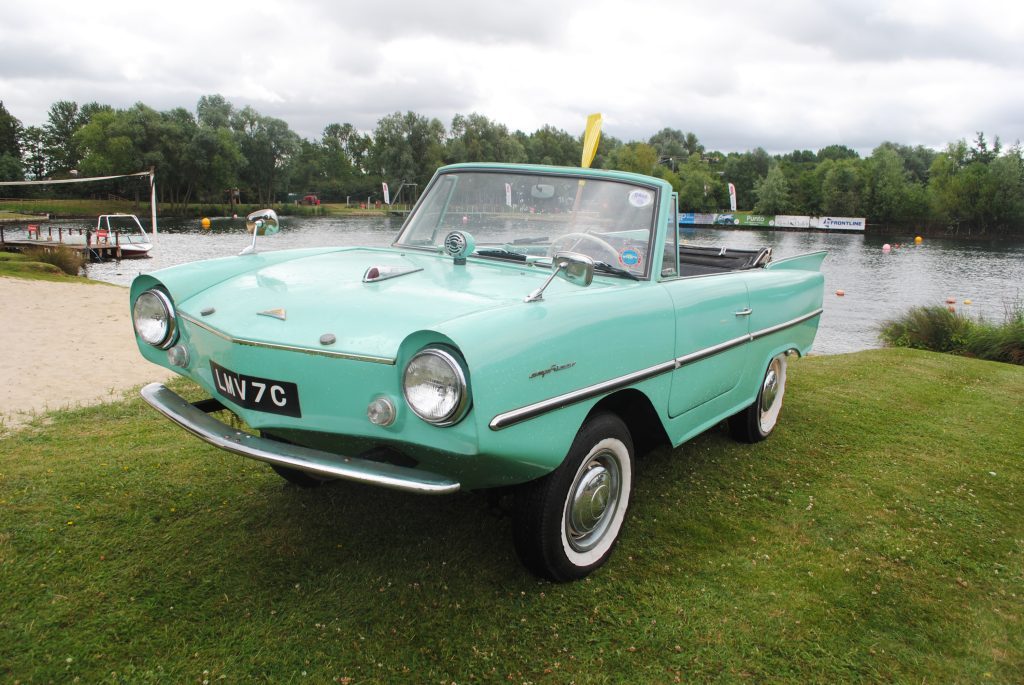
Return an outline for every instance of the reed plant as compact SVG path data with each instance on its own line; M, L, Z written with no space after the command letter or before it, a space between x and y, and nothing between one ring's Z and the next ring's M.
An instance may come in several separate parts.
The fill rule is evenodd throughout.
M993 323L982 318L975 320L950 308L936 305L914 307L899 318L886 321L881 324L879 331L880 338L888 346L903 347L955 354L993 361L1024 365L1024 304L1019 297L1006 305L1006 312L1003 323Z
M47 250L36 248L26 250L25 254L29 261L54 265L68 275L78 276L85 263L85 257L78 251L62 245L54 250Z

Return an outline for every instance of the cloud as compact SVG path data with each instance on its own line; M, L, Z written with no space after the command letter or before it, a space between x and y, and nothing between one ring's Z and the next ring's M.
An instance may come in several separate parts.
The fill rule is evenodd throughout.
M39 0L7 7L0 31L0 100L27 125L44 123L48 107L57 100L97 101L125 108L139 100L157 109L194 108L199 96L220 92L232 102L283 119L302 136L316 138L328 123L346 121L368 132L387 113L409 110L450 123L453 114L479 112L515 130L533 131L546 123L579 134L588 112L604 112L606 133L624 139L645 139L665 126L695 132L708 148L730 151L762 146L775 153L842 143L866 152L884 140L939 147L981 129L1010 141L1022 136L1021 97L1014 86L1024 80L1024 10L1015 3L990 1L781 0L769 5L753 0L724 3L660 0L519 1L452 0L443 4L393 0L365 3L304 0L285 6L269 0L219 3L184 0L159 7L120 0L98 0L84 4Z

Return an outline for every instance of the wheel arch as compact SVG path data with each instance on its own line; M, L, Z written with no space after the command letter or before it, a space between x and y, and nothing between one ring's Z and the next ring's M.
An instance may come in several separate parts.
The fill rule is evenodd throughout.
M626 425L632 438L636 454L643 454L659 446L671 444L662 422L649 397L641 391L634 388L628 388L616 392L603 398L593 406L588 415L587 420L598 413L607 412L617 415Z

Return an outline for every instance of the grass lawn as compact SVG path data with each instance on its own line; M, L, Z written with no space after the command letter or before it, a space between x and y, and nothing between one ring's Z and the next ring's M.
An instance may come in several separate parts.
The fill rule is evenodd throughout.
M731 442L721 426L675 450L658 450L640 461L634 499L621 544L607 566L583 582L560 586L536 580L520 567L512 550L510 521L478 494L423 498L339 482L310 492L288 485L263 465L217 451L163 420L139 400L50 415L0 440L0 681L111 683L641 683L706 682L1021 683L1024 665L1024 368L911 350L889 349L793 362L782 420L773 438L752 447Z

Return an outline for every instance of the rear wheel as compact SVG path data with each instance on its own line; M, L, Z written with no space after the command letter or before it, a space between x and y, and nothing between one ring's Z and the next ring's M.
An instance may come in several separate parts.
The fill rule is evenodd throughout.
M778 421L781 412L786 382L786 354L781 354L772 359L766 371L756 399L751 405L729 418L730 433L734 439L744 442L753 443L763 440L772 433Z
M594 416L581 429L562 464L547 476L521 486L516 494L514 530L515 548L524 565L536 574L557 581L568 581L582 578L605 563L617 542L628 506L632 483L634 449L628 428L616 415L605 413Z

